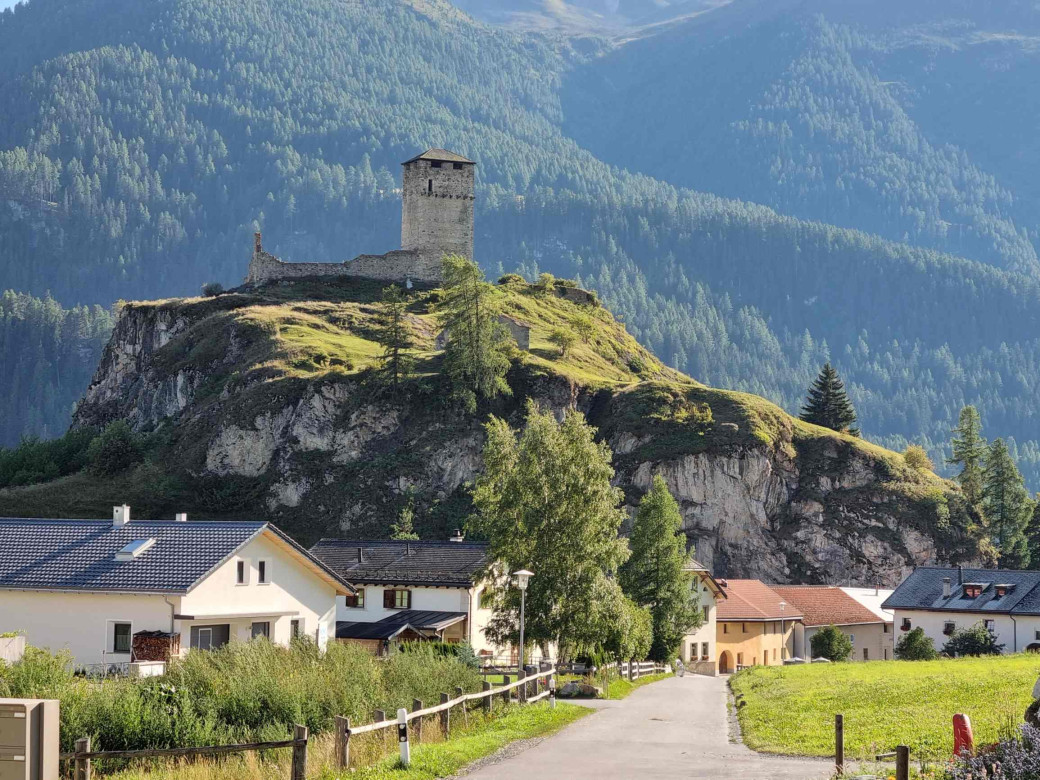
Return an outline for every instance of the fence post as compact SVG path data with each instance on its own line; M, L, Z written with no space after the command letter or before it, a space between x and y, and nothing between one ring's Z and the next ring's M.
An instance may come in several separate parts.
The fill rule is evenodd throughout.
M342 716L336 716L335 721L335 759L337 768L345 769L349 767L349 753L350 723L349 719Z
M900 745L896 749L896 780L909 780L910 776L909 771L909 747Z
M551 675L548 680L549 686L549 699L550 709L555 709L556 705L556 680L555 675Z
M417 743L421 743L422 735L423 718L421 716L414 719L414 724L413 729L414 735L414 739ZM423 702L417 699L413 699L413 712L423 709Z
M450 732L450 708L446 708L440 712L440 719L442 732L445 739L448 739ZM449 695L445 693L440 694L440 700L441 704L446 704L449 700Z
M630 659L628 663L628 678L629 682L634 682L635 678L634 675L634 661Z
M293 746L291 780L306 780L307 766L307 746L309 734L307 726L296 724L294 739L303 742L299 744Z
M486 695L482 702L484 710L486 713L490 714L492 710L492 705L493 695ZM486 693L492 689L491 683L485 680L482 685L482 691Z
M406 708L399 708L397 713L398 719L398 739L400 747L400 760L403 767L408 768L410 765L410 748L408 730L408 714Z
M835 714L835 760L836 774L843 775L845 770L844 749L844 723L842 714Z
M90 759L77 757L75 760L75 780L91 780L91 763ZM91 743L90 736L76 740L75 745L75 751L77 754L84 753L89 753L91 748Z
M504 702L507 704L511 703L512 699L512 691L508 689L504 691L503 696ZM507 686L511 683L511 675L503 675L504 685Z
M467 704L464 700L460 705L465 726L468 727L468 717ZM464 689L460 686L455 687L455 698L461 698L464 694Z

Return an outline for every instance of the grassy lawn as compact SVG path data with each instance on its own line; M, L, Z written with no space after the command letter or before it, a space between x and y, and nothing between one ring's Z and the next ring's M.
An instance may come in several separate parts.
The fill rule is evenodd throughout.
M754 668L731 677L731 688L745 703L738 710L744 741L752 749L769 752L821 756L834 755L834 714L844 714L846 754L857 759L892 750L899 744L909 745L914 756L939 758L952 753L952 716L958 712L970 716L977 744L991 743L1015 724L1021 723L1040 671L1040 655L1022 654L990 658L942 660L931 662L877 662Z

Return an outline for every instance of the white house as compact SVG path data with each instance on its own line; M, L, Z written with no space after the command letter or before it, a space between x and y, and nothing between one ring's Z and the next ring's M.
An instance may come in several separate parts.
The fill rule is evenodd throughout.
M695 574L692 586L702 612L702 625L685 636L682 643L680 653L683 662L692 672L714 676L718 672L716 647L717 639L717 601L727 598L724 590L705 567L694 559L690 559L685 569Z
M113 520L0 519L0 632L22 631L33 646L70 650L77 666L121 665L134 661L161 661L194 649L214 649L228 642L260 636L285 644L295 635L308 635L323 646L335 632L336 597L354 593L351 586L273 525L263 522L188 522L184 514L175 521L131 521L129 507L115 507Z
M940 651L954 630L969 628L980 622L992 629L1007 653L1026 651L1040 651L1040 572L990 569L919 567L905 579L882 606L894 612L896 638L919 626Z
M464 541L458 533L451 541L404 541L392 540L362 541L323 539L310 550L312 554L356 587L356 594L339 599L336 639L364 643L375 653L382 654L393 640L412 639L438 639L451 642L468 642L480 656L497 657L503 652L485 637L484 629L492 615L481 578L486 562L487 544Z

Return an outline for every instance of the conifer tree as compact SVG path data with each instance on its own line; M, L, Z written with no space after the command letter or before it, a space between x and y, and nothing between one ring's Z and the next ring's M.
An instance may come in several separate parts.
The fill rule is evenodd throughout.
M983 485L982 496L984 512L989 524L993 542L999 551L1001 565L1007 568L1023 568L1029 565L1030 560L1026 530L1033 513L1033 505L1025 488L1023 479L1004 441L998 437L991 445L986 455L983 468Z
M663 662L674 659L684 636L700 624L698 606L692 587L694 576L687 568L686 538L682 531L682 519L678 505L670 493L663 478L658 474L639 505L630 538L631 556L621 569L620 580L623 589L638 605L649 608L652 619L653 639L650 652L651 659Z
M414 366L414 358L406 352L414 347L414 339L406 321L407 297L403 290L397 285L391 285L382 291L381 306L376 340L383 346L382 364L384 380L396 395L400 382L410 374Z
M967 500L973 506L978 506L982 498L983 483L982 466L988 449L987 444L981 433L982 427L979 413L974 406L969 405L962 408L951 442L953 455L947 460L948 464L961 466L961 470L956 478L961 486Z
M855 411L845 391L844 385L837 372L828 361L823 367L808 392L808 396L801 415L803 421L858 436L860 431L855 426L857 418Z
M512 394L504 376L509 371L511 345L506 329L497 321L493 286L486 281L483 273L475 262L462 256L448 255L443 260L443 272L445 283L445 298L441 306L441 323L448 332L448 342L445 352L444 369L452 384L452 395L470 412L475 411L478 399Z

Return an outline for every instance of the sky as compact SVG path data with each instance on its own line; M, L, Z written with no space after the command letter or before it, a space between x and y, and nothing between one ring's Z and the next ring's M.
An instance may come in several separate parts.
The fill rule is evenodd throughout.
M10 7L12 7L16 4L18 0L0 0L0 10Z

